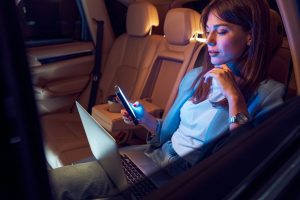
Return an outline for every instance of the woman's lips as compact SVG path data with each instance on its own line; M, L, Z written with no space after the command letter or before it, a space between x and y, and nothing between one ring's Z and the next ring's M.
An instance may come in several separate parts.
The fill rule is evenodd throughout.
M212 57L216 56L220 53L217 51L208 51L209 55Z

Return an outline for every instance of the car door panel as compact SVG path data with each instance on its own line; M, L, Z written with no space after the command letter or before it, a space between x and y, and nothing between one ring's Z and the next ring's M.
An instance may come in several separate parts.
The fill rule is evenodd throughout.
M91 42L73 42L64 44L44 46L40 47L29 48L27 52L32 73L36 99L38 106L40 115L56 112L65 111L70 109L74 101L89 82L90 74L94 64L94 48Z

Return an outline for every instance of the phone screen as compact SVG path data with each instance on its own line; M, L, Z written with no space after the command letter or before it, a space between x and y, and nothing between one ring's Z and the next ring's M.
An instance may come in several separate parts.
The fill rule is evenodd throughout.
M121 103L128 113L132 119L135 125L138 125L138 121L134 112L130 104L122 91L120 87L116 85L115 88L115 93L121 102Z

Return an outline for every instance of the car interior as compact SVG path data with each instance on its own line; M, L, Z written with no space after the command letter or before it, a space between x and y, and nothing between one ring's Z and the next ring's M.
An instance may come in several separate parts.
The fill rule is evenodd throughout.
M186 73L206 62L206 43L200 23L201 12L210 0L77 0L71 8L66 1L59 1L58 6L64 20L59 26L64 35L69 34L68 20L75 17L78 23L73 24L74 34L73 39L55 36L56 25L49 21L49 30L53 31L54 40L40 40L36 44L32 28L38 27L40 32L45 25L39 22L42 10L53 12L57 7L34 1L4 3L0 13L0 19L11 18L13 26L9 28L2 19L0 24L6 32L2 32L3 49L1 54L2 66L15 66L15 68L2 67L4 98L1 107L7 130L7 142L2 144L11 152L3 158L13 165L11 169L16 172L15 177L10 179L6 192L1 190L4 198L17 197L28 199L52 199L46 171L76 163L93 156L75 104L76 100L114 137L120 147L145 144L148 131L140 126L132 126L125 123L120 112L121 107L119 103L110 101L114 94L114 86L119 85L131 102L140 101L147 111L157 118L164 118L175 100L180 82ZM274 109L249 125L242 126L214 142L202 161L185 173L177 177L164 187L151 193L146 199L189 199L197 196L206 199L294 199L300 198L296 185L300 182L299 145L300 135L299 123L300 63L300 42L298 37L300 30L295 24L299 24L300 16L300 5L299 1L269 0L270 10L270 43L269 50L272 55L268 70L269 77L285 85L284 104ZM25 6L35 8L35 12L24 12ZM11 194L13 186L18 186L19 193ZM15 36L19 40L11 41L9 35ZM104 22L102 27L97 26L97 21ZM14 85L9 88L4 88L8 83ZM17 55L19 59L9 59ZM18 50L10 50L16 46ZM11 154L18 160L12 159ZM8 52L13 55L7 57ZM4 91L16 91L10 93ZM94 75L95 69L98 74Z

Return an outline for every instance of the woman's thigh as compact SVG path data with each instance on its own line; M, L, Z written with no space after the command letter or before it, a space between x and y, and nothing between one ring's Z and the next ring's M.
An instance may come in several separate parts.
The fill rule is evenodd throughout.
M162 168L163 168L172 176L176 176L180 174L190 168L190 164L178 155L175 151L172 146L172 142L171 141L167 141L167 142L163 144L161 148L156 149L146 154L147 155Z

